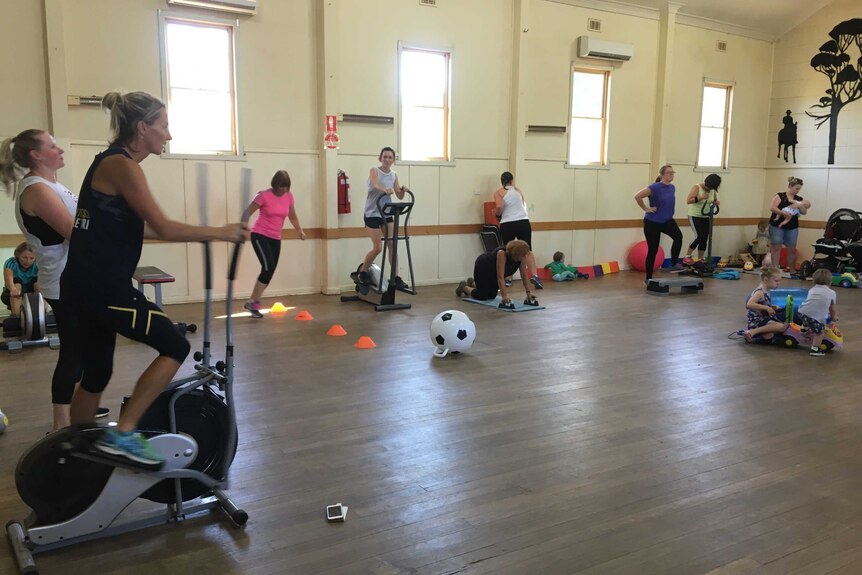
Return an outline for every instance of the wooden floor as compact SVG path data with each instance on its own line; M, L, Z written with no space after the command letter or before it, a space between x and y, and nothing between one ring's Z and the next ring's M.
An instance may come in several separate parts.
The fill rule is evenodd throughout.
M410 310L379 314L364 303L341 304L337 297L313 296L278 298L295 309L282 316L236 321L237 392L240 423L240 450L233 468L231 495L251 514L246 529L225 528L216 514L36 557L44 574L157 574L537 574L862 573L862 394L859 347L862 340L862 290L838 289L840 324L849 346L842 352L811 359L805 351L764 348L727 339L727 334L743 326L745 298L757 279L745 274L741 281L708 280L702 295L646 296L640 274L622 273L598 279L548 286L539 296L547 310L512 314L458 301L451 286L422 287ZM49 384L56 353L44 348L1 357L0 405L12 422L0 442L0 519L23 518L27 511L15 492L13 473L18 455L50 427ZM428 323L448 307L466 311L477 326L477 340L469 354L441 359L432 357ZM118 347L114 379L107 392L112 410L153 355L141 345L124 342ZM326 524L323 507L339 501L351 508L345 524ZM201 305L170 306L174 320L200 322ZM0 545L0 575L16 572L7 545ZM361 334L372 337L378 348L360 351L352 346ZM327 337L324 332L337 322L349 332L346 338ZM307 309L315 320L302 322L292 318L299 309Z

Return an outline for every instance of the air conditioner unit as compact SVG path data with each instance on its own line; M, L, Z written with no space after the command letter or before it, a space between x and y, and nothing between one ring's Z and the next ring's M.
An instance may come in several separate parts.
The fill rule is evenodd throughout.
M169 5L178 5L209 9L238 14L254 15L257 7L257 0L167 0Z
M621 61L627 61L631 59L634 53L634 45L626 43L608 41L581 35L578 39L578 56L584 58L591 58Z

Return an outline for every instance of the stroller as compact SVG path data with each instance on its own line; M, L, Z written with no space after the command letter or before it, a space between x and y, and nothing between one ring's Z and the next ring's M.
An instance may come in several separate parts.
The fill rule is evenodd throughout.
M852 267L858 271L862 262L862 213L845 207L834 212L829 218L825 227L824 236L811 245L816 249L813 258L801 263L799 273L801 277L808 278L818 269L824 268L828 269L833 273L843 273L847 267Z

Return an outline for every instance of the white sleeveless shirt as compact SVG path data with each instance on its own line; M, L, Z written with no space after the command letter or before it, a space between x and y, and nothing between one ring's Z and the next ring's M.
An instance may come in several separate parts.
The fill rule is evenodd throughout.
M43 239L33 234L38 230L28 230L25 224L21 209L21 198L27 188L38 183L44 184L56 193L72 217L76 214L77 198L70 190L58 182L53 182L37 176L23 178L18 184L15 205L15 214L18 225L33 250L39 267L38 278L39 289L45 298L56 300L60 298L60 278L65 266L68 252L69 244L68 239L49 245L43 245Z
M528 219L524 198L520 192L516 190L511 186L507 186L506 189L507 190L503 197L504 206L502 212L500 223L505 223L524 220Z

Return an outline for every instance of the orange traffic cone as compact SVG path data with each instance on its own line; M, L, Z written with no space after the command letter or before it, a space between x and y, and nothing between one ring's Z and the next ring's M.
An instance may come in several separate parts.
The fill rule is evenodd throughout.
M306 310L301 310L295 317L296 320L305 321L313 320L314 319L312 315Z
M277 302L272 305L270 311L273 313L287 312L287 307L285 307L281 302Z
M354 346L359 349L371 349L377 346L370 337L366 336L361 336L357 341Z
M327 332L327 335L332 336L343 336L348 335L346 331L342 326L338 324L333 324L335 325L331 326Z

